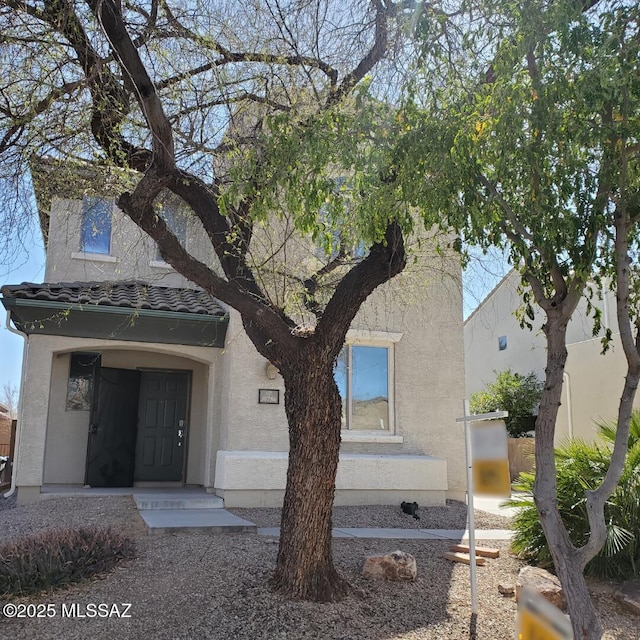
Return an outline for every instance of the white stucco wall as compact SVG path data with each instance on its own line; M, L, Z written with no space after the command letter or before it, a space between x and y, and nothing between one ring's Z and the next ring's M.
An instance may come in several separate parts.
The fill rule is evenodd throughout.
M474 393L484 390L487 384L495 379L495 371L499 372L508 369L521 374L526 374L535 371L541 379L544 371L546 356L546 342L541 330L542 318L538 315L533 324L533 330L522 329L514 313L522 303L517 291L520 277L515 271L511 271L470 316L464 324L466 393L467 399ZM507 349L499 351L498 338L506 335Z

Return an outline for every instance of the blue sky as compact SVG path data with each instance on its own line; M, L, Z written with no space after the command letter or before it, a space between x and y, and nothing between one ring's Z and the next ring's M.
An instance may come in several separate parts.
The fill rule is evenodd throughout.
M22 250L18 252L12 265L6 266L0 266L0 285L26 282L42 282L44 278L44 268L45 262L43 241L40 231L34 229L32 233L25 234L31 241L28 246L24 246ZM7 328L5 308L0 305L1 326L0 331L0 394L6 383L10 383L19 389L24 340L21 336L11 333Z

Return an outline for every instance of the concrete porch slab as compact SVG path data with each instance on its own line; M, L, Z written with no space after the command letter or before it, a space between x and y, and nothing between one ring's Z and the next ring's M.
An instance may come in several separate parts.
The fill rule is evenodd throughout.
M139 512L146 524L150 535L157 534L179 532L222 533L256 532L257 528L253 523L238 517L221 508L213 509L166 509L140 510Z
M194 497L192 496L203 497L209 495L203 487L195 486L173 487L85 487L81 485L49 485L45 484L40 487L40 499L64 497L105 496L140 495L149 496L160 496L166 494Z
M183 492L178 490L171 492L167 491L151 493L134 491L133 496L138 510L155 510L206 509L222 509L224 506L224 501L220 497L202 492Z

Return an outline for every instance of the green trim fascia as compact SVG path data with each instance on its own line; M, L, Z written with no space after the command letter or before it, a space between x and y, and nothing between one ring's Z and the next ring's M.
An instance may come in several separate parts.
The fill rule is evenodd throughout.
M100 313L179 320L186 320L200 322L209 322L228 323L228 316L215 316L203 314L154 310L91 304L58 302L8 297L2 297L2 302L7 310L18 307L39 308L46 308L60 310L70 310L84 312Z

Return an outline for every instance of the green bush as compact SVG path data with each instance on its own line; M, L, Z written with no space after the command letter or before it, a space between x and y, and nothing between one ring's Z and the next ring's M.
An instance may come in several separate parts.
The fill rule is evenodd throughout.
M640 576L640 412L635 411L632 416L628 452L620 482L605 506L605 518L607 530L607 538L603 550L586 566L585 573L599 578L623 580ZM615 438L616 425L615 421L598 424L603 443L588 443L581 440L571 440L556 450L558 508L574 545L581 546L588 542L589 532L585 493L586 489L594 489L601 483L610 463L612 444ZM524 492L525 496L508 501L509 506L523 507L513 519L514 535L512 542L513 550L531 563L553 569L553 563L532 497L534 474L522 473L514 486L515 491Z
M510 437L522 437L529 431L533 430L535 426L534 410L540 402L543 385L533 372L526 375L514 373L510 369L500 372L496 372L496 380L488 385L485 391L472 394L470 401L470 409L472 413L480 414L496 411L508 411L509 415L505 420L505 424Z
M108 528L85 527L85 528L62 530L52 530L19 539L0 546L0 595L24 595L67 585L97 574L101 574L110 571L120 559L134 557L136 548L131 540L116 533Z

